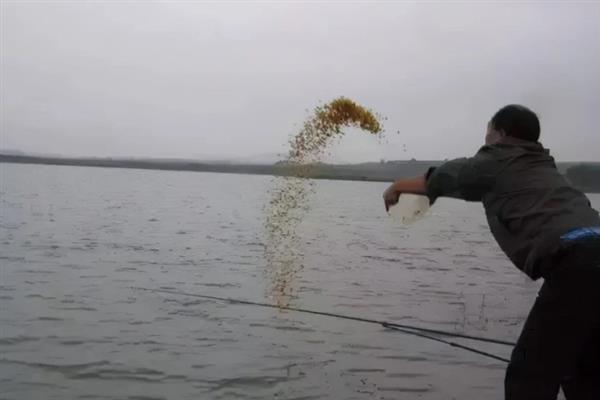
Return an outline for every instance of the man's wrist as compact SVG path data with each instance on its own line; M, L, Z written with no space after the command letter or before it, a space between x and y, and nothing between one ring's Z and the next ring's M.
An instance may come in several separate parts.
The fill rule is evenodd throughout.
M404 179L400 179L394 182L393 186L395 191L400 194L405 193L421 194L425 194L426 190L426 178L424 175L412 178Z
M404 189L404 181L403 179L399 179L395 181L393 186L395 191L398 193L402 193L402 192Z

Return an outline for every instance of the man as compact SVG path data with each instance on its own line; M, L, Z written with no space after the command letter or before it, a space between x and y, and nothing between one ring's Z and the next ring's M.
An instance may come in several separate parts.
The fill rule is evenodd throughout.
M398 180L383 193L386 209L397 202L401 193L427 194L432 204L438 197L450 197L483 202L490 229L502 249L516 266L534 280L543 278L544 282L512 354L505 378L505 399L510 400L555 400L561 385L568 400L600 400L600 216L583 193L571 187L557 169L554 160L538 141L540 133L539 119L531 110L519 105L508 105L497 112L488 124L485 144L474 157L452 160L436 168L431 168L425 176Z

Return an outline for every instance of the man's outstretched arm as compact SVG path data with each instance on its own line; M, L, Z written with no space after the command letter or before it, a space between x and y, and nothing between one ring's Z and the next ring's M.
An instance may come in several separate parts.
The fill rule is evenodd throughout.
M430 168L425 175L395 181L383 194L386 211L398 201L400 194L405 193L424 195L428 196L432 204L439 197L449 197L472 201L481 201L482 197L494 184L497 167L494 159L488 155L490 147L484 147L474 157L454 159L439 166Z

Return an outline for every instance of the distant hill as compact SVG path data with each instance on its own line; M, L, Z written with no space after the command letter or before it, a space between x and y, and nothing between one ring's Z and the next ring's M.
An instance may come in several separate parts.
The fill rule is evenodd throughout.
M129 159L107 158L72 158L48 156L35 156L2 152L0 156L0 162L13 163L64 165L115 168L126 168L193 171L286 176L296 175L298 166L281 161L267 164L222 162L214 161L203 162L191 160L167 159ZM330 164L318 163L312 165L309 177L318 179L375 181L388 182L398 178L418 175L426 172L429 167L440 165L444 161L436 160L413 160L392 161L351 164ZM558 163L558 168L573 185L584 191L600 193L600 162L583 162L577 163Z
M236 163L229 161L203 161L172 159L154 159L88 158L60 157L48 156L5 154L0 153L0 162L13 163L82 166L116 168L127 168L213 172L275 175L280 176L292 176L298 174L298 166L281 161L267 164L247 163ZM373 181L390 181L398 177L415 175L423 173L432 165L439 165L442 161L425 161L410 160L406 161L395 161L352 164L327 164L321 163L313 164L309 177L316 179L356 180Z
M573 185L587 192L600 192L600 163L578 163L566 169L565 175Z

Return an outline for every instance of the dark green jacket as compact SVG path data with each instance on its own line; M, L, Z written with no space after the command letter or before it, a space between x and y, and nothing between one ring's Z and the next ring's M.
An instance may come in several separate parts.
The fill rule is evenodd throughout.
M567 250L559 237L575 228L600 226L600 215L591 207L588 197L572 187L558 171L553 158L541 144L507 137L499 143L482 147L474 157L453 160L429 171L427 175L427 193L432 203L439 197L451 197L483 203L490 228L499 245L515 265L533 279L545 276L556 266L558 257ZM600 241L597 246L600 251Z

